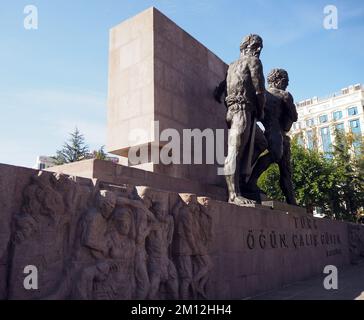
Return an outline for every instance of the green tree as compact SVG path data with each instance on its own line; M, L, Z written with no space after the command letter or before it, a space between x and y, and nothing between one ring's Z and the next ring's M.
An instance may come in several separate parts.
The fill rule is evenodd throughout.
M346 135L344 131L335 129L334 128L335 142L333 146L332 159L333 165L335 169L334 175L335 177L335 183L331 191L333 204L333 210L337 218L346 220L355 221L360 210L363 206L364 202L364 188L363 172L364 163L363 148L364 144L362 135L356 135L350 132Z
M258 181L258 184L259 188L265 192L269 198L274 199L280 201L285 201L285 199L279 185L279 179L280 177L279 168L277 164L273 164L261 175Z
M93 153L93 157L94 159L103 160L107 160L107 154L104 149L105 147L106 146L102 146L99 150L95 150Z
M321 207L327 215L330 211L328 193L333 184L332 169L330 164L320 153L315 150L307 150L300 141L298 136L292 140L291 153L291 158L293 173L292 178L298 204L306 207L308 212L312 212L314 207ZM282 201L284 197L280 189L279 182L279 170L277 164L269 168L260 178L258 182L259 187L266 193L268 197Z
M306 149L300 142L299 137L293 138L291 150L292 156L293 182L296 194L298 204L306 207L308 212L312 212L314 207L320 207L323 214L336 219L354 221L359 218L359 215L363 208L364 200L364 148L363 137L360 135L346 134L335 130L335 140L331 157L326 157L316 149L310 150ZM269 168L260 178L258 182L259 187L272 199L283 200L284 198L279 186L279 173L278 166L274 165Z
M56 151L56 156L53 157L56 165L60 165L68 163L76 162L87 158L89 153L89 149L85 141L84 136L80 132L76 126L74 133L70 133L70 137L68 141L64 143L62 149Z
M320 207L323 213L330 215L331 211L330 206L330 191L334 183L333 168L332 163L319 152L315 149L311 150L306 149L304 146L297 144L293 138L292 149L292 160L293 177L292 177L298 204L306 207L308 212L312 213L315 206L316 207Z

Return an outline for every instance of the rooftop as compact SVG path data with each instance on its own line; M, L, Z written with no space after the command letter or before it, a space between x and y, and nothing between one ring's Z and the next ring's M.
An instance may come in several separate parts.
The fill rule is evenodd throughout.
M364 90L364 86L363 85L359 83L360 84L351 85L347 87L341 89L341 90L324 97L320 97L320 98L316 96L309 99L304 100L300 101L296 104L298 108L299 107L302 107L307 106L321 102L327 101L328 100L332 98L338 97L346 95L351 94L358 91Z

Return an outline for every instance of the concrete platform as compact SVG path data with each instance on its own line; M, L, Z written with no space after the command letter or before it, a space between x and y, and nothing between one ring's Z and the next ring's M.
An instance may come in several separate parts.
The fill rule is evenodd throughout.
M307 214L307 212L305 208L293 205L289 205L289 204L278 201L272 200L264 200L266 201L262 201L262 205L265 206L269 207L272 209L281 211L286 212L293 212L305 215Z
M183 193L193 193L199 196L207 196L220 201L226 201L227 197L227 192L225 188L217 185L206 184L193 180L178 178L158 173L121 165L106 161L92 159L50 168L47 171L93 179L98 179L104 182L116 184L125 184L146 186L161 190Z
M300 281L286 286L280 289L255 296L250 298L246 298L246 300L364 300L364 260L362 260L356 265L352 265L340 268L338 268L338 290L326 290L323 286L323 280L326 275L323 274L304 281Z

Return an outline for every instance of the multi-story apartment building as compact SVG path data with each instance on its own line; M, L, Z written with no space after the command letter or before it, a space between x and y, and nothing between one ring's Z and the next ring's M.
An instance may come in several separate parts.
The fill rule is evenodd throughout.
M55 166L55 161L52 157L46 156L38 156L36 162L35 166L33 168L38 170L42 170Z
M297 103L298 121L294 124L290 134L294 136L298 134L301 143L304 143L307 148L314 148L316 143L317 148L325 153L331 151L331 147L334 140L334 131L335 127L346 132L351 132L363 135L364 131L364 114L363 110L364 100L364 87L360 84L356 84L343 89L339 92L331 95L325 98L314 97Z

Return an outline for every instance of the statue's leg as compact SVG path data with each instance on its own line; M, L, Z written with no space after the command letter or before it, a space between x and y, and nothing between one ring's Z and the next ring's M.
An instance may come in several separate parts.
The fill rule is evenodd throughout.
M179 291L178 293L179 288L178 277L176 268L172 261L168 260L168 279L166 284L169 292L170 294L170 298L174 300L178 300L179 295L178 297Z
M268 148L268 143L263 131L262 130L258 125L257 125L255 137L254 148L254 153L252 161L253 164L256 163L256 162L261 154Z
M266 131L265 135L269 152L259 158L255 166L252 174L250 178L247 186L247 190L253 192L261 192L257 185L258 180L262 173L268 169L270 165L274 163L278 163L281 159L283 154L283 138L281 132L276 128L271 129L273 130Z
M246 192L250 192L255 193L261 192L257 185L258 180L261 175L268 169L271 164L276 163L280 163L283 155L283 136L278 128L273 128L272 130L266 131L266 137L267 145L269 152L258 159L248 183Z
M136 290L136 299L139 300L145 300L148 294L150 286L148 273L145 261L146 261L146 253L144 248L139 247L136 251L135 264L136 262L135 269L135 274L137 287Z
M161 281L161 266L160 268L161 263L160 259L156 259L155 257L149 257L149 276L150 284L148 296L148 299L153 300L157 299L158 298L158 294L159 288Z
M237 111L232 115L231 126L228 135L228 154L225 160L224 172L229 194L229 202L233 202L239 193L238 185L236 179L239 174L240 170L239 165L239 152L241 147L242 141L242 134L246 127L246 121L244 121L244 116L241 111Z
M252 174L246 187L246 192L260 192L260 190L257 185L258 180L262 173L268 169L269 167L273 162L273 160L270 153L267 153L259 158L253 170Z
M282 159L283 153L283 136L281 132L280 128L272 128L272 129L268 134L267 132L268 139L268 143L269 147L268 148L272 158L273 163L280 163L278 162Z
M245 110L239 110L234 113L232 117L231 126L229 131L228 142L228 154L225 163L224 172L229 194L229 202L234 203L238 205L247 205L254 204L254 201L249 200L245 198L240 195L240 189L239 185L241 169L241 160L244 153L245 146L246 146L248 141L244 135L250 131L251 118L247 118Z
M178 256L178 271L180 279L180 288L179 286L180 294L180 299L184 300L188 300L190 297L190 288L192 284L192 277L193 272L192 265L191 256L185 255L187 256Z
M257 164L257 162L262 153L268 148L268 142L261 128L257 125L256 130L254 145L254 153L252 158L252 162L255 168ZM240 190L244 193L251 193L262 192L257 187L255 182L255 186L250 186L249 180L247 184L244 179L240 179ZM258 168L253 170L252 174L249 178L250 181L252 175L258 175L257 181L261 173L257 173ZM256 198L258 197L254 196L252 197Z
M281 159L278 164L279 164L280 176L280 186L288 204L297 205L293 186L292 177L291 154L290 138L287 136L283 136L283 155Z

